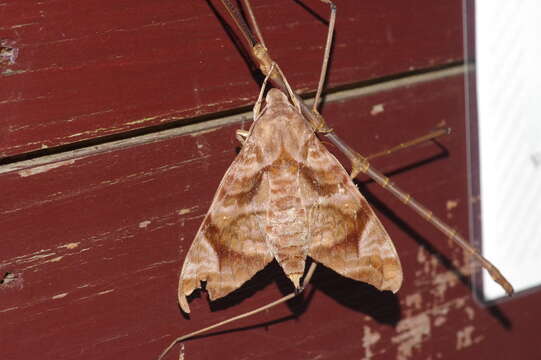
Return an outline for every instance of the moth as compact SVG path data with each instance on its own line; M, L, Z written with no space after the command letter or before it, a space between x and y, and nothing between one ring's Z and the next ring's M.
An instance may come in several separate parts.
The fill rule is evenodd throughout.
M187 297L204 282L211 301L223 297L239 287L275 259L296 288L300 289L307 256L346 277L371 284L381 290L398 291L402 283L403 275L400 261L392 241L374 212L337 159L326 149L302 115L298 106L293 105L282 91L273 88L268 92L263 110L254 109L254 120L241 150L223 177L208 211L187 254L180 274L178 296L182 311L190 313Z

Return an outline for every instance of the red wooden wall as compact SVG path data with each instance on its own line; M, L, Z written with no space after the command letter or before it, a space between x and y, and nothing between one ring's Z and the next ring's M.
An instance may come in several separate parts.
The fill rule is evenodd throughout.
M0 4L0 44L2 48L0 99L0 327L2 359L148 359L156 357L174 337L269 302L292 290L277 266L268 267L231 296L209 305L205 293L191 302L192 318L183 317L176 302L177 277L181 264L223 173L236 155L235 129L249 127L248 111L259 91L261 77L254 71L234 27L218 0L194 1L17 0ZM461 250L370 180L361 178L358 186L373 205L397 246L405 272L405 283L399 294L383 293L319 267L302 298L224 328L222 332L186 342L183 359L397 359L535 358L538 344L524 341L541 330L535 319L541 315L539 293L520 297L486 308L475 301L469 279L471 271ZM462 2L457 0L374 1L338 0L338 20L328 85L332 91L322 112L336 132L362 153L372 153L420 135L444 122L453 128L452 135L373 162L376 166L464 234L468 234L469 206L467 170ZM317 1L254 1L255 10L273 55L298 91L312 91L317 82L329 8ZM178 358L179 347L167 358Z

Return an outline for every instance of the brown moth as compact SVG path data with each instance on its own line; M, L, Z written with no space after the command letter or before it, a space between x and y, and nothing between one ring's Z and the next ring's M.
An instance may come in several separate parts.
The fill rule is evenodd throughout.
M380 290L398 291L403 277L400 261L391 239L367 202L336 158L322 145L300 112L279 89L271 89L266 96L266 107L257 115L240 152L223 177L210 207L187 254L180 276L178 294L182 310L189 314L190 309L186 298L204 281L211 300L223 297L239 287L275 258L287 276L299 290L307 256L346 277L369 283Z

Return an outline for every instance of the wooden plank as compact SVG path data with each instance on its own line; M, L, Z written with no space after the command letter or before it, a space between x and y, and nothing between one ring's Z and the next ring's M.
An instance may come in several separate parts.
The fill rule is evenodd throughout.
M0 90L0 158L172 122L196 118L220 111L233 109L253 103L259 86L250 73L250 68L234 45L226 29L231 26L228 16L223 26L215 14L226 15L218 1L162 1L158 4L146 1L114 1L96 0L74 3L67 0L40 2L28 0L2 3L0 38L1 43L18 51L13 63L3 63L0 72L2 83ZM334 87L454 62L462 61L461 1L417 0L413 3L399 3L388 0L361 4L356 0L340 0L338 4L337 32L329 86ZM306 91L316 87L329 8L318 1L303 3L288 0L270 1L254 1L255 8L272 52L296 88Z
M176 336L261 305L292 289L277 266L270 266L238 292L209 306L205 294L191 302L192 319L184 319L176 303L176 281L182 261L223 173L236 154L235 125L175 137L172 129L158 140L120 146L100 145L77 157L57 156L57 161L36 161L33 166L3 167L0 175L2 247L0 254L0 273L5 275L0 287L0 329L4 359L109 359L113 358L152 359ZM304 296L306 303L297 300L231 326L226 333L190 341L184 349L185 359L314 359L396 359L489 357L493 359L531 358L537 344L523 341L523 334L536 334L540 329L537 322L539 294L521 297L492 308L482 308L474 301L469 288L453 273L457 268L469 272L461 251L409 210L369 180L358 183L395 241L405 270L405 285L397 295L382 293L365 284L347 280L320 266ZM439 144L425 144L373 163L463 233L468 233L468 213L463 76L455 75L342 99L327 104L325 114L337 133L362 152L370 153L419 135L442 121L453 127L454 135L437 140ZM178 349L169 358L178 358ZM445 266L437 258L448 260Z

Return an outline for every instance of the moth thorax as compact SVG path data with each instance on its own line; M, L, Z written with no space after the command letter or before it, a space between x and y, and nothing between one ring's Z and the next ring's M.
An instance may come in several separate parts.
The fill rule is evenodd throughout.
M273 104L275 105L281 103L289 104L289 101L287 97L283 92L278 89L273 88L272 87L267 94L266 99L267 106L272 106Z

